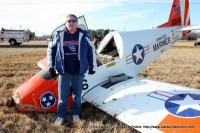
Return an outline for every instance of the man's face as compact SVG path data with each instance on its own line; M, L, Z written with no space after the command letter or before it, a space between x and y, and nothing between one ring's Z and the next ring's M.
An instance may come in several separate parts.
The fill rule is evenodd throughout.
M69 31L76 31L78 26L78 20L72 16L68 17L67 16L66 25L66 26Z

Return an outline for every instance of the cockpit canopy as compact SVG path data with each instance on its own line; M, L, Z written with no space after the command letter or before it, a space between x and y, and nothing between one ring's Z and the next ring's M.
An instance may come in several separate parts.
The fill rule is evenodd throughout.
M97 65L107 64L108 63L121 57L123 56L119 54L122 54L122 49L119 48L122 48L122 41L116 41L121 39L118 33L116 32L110 32L110 33L106 35L100 44L98 49L97 50Z

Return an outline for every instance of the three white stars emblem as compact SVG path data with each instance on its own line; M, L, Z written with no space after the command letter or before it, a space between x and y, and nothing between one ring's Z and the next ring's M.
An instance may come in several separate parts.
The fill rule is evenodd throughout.
M55 105L56 101L56 99L55 95L51 92L47 92L43 94L40 98L41 101L40 102L42 107L45 108L49 108Z

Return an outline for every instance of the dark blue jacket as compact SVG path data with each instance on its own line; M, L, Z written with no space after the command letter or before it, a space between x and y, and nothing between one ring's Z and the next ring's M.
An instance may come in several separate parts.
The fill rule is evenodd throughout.
M95 71L96 69L96 60L95 49L93 44L90 39L88 34L87 31L80 29L79 30L79 41L78 58L80 61L80 74L84 74L85 73L87 69ZM64 32L66 32L66 29L65 29L61 31L57 31L57 33L54 37L53 41L49 43L47 52L48 62L48 67L50 68L55 67L55 68L58 72L60 74L64 73L64 51L63 46L64 36Z

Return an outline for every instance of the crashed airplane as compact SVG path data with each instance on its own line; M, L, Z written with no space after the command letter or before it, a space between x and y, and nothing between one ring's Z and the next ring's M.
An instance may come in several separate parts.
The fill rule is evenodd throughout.
M200 90L156 81L149 80L135 76L147 67L151 63L155 60L175 43L192 30L197 29L197 27L190 26L189 0L174 0L172 6L168 22L165 23L152 29L132 31L120 32L115 31L111 32L105 36L97 50L97 59L98 65L96 73L92 75L85 74L83 85L82 98L82 102L88 102L99 108L119 120L141 132L199 132L200 128ZM48 72L47 65L47 57L37 63L43 69L20 86L13 92L13 99L17 108L23 112L55 112L57 108L58 94L57 89L58 83L57 79L53 79ZM87 30L87 27L83 16L79 18L79 27ZM53 35L59 30L64 28L64 24L54 30ZM68 106L70 107L72 102L72 96L70 95L68 102Z

